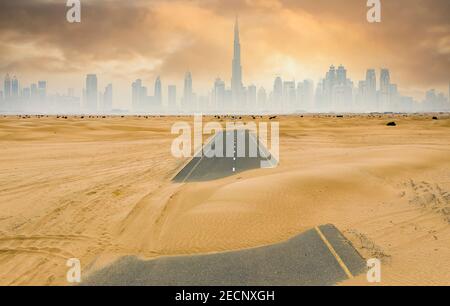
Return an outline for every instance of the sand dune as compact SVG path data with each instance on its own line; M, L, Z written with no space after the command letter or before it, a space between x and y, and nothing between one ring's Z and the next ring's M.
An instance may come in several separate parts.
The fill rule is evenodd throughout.
M319 224L335 223L366 258L377 257L383 259L383 284L450 284L450 132L450 119L431 120L431 116L317 117L279 117L281 134L280 165L275 169L254 170L220 180L204 183L175 184L170 181L184 161L175 159L170 154L171 141L170 128L175 120L192 120L180 118L108 118L104 119L0 118L0 285L66 285L66 260L73 257L80 258L86 275L122 255L136 255L147 258L169 255L209 253L250 248L282 241ZM363 285L367 284L363 276L345 283ZM398 127L387 127L385 123L395 120Z

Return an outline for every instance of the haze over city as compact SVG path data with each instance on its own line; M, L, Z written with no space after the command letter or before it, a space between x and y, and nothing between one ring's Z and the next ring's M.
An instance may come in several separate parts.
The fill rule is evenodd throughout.
M450 286L450 0L0 0L0 286L145 286L156 305L239 303L283 304L299 299L299 286Z
M161 103L167 110L169 103L169 91L176 96L177 107L185 111L222 109L213 92L223 85L232 96L233 60L236 56L236 46L233 42L233 27L235 16L239 13L239 61L242 67L240 78L245 90L245 103L237 103L233 97L230 104L245 104L245 110L268 111L384 111L445 111L448 100L450 46L449 41L450 26L447 19L448 1L401 1L383 3L383 18L381 23L371 24L367 22L365 1L347 1L338 5L331 1L226 1L129 1L125 4L118 1L98 1L82 2L82 23L70 24L65 19L65 6L56 1L24 0L1 4L1 30L2 59L0 63L0 73L11 78L17 77L19 90L32 88L40 80L46 81L46 94L53 96L51 100L78 103L86 110L87 74L97 77L98 110L102 109L102 100L105 95L110 109L151 111L145 107L137 107L133 94L132 84L138 85L145 91L144 100L155 96L158 103L158 89L160 85ZM367 107L366 97L361 101L365 85L374 74L376 91L391 91L399 105L414 103L415 107ZM186 78L190 74L196 107L183 108ZM334 106L341 102L331 101L331 109L323 99L345 99L348 105L360 102L358 107ZM262 87L269 106L261 108L258 102ZM340 85L341 98L331 97L333 85ZM373 87L370 94L373 104L387 104L374 97ZM336 84L325 84L329 72L332 83L336 72ZM281 78L281 92L277 93L277 77ZM423 107L424 100L439 107ZM206 109L201 108L202 104L216 104ZM382 90L382 73L387 82ZM9 16L17 12L22 12L12 20ZM31 23L21 22L21 18L31 19ZM416 23L425 24L417 29ZM277 94L283 96L278 102Z

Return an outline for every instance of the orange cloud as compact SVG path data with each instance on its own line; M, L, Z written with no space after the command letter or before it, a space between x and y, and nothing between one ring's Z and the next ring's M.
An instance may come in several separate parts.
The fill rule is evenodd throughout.
M80 87L85 73L96 72L104 79L120 84L125 98L132 80L139 77L148 83L158 75L163 76L163 81L179 83L186 69L193 72L195 85L206 90L219 75L229 83L230 75L234 17L238 12L241 22L242 53L245 82L270 86L274 77L279 74L287 78L320 78L330 64L344 64L355 81L363 78L365 69L387 67L391 68L393 81L399 83L401 89L412 92L432 87L444 89L448 86L450 66L450 23L448 17L450 5L448 0L411 0L382 1L383 15L381 24L368 24L365 18L367 9L363 0L226 0L211 0L95 1L83 2L82 24L70 24L66 22L64 1L20 0L0 2L0 73L15 73L28 80L46 77L56 89L73 86L67 83L77 79Z

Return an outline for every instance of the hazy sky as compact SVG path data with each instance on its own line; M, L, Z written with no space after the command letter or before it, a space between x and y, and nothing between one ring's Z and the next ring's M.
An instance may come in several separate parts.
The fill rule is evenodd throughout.
M230 84L234 15L239 14L241 30L242 58L245 84L263 85L271 89L274 77L279 75L286 79L300 80L310 78L316 81L323 76L330 64L344 64L355 83L364 77L366 68L390 67L392 81L398 84L402 93L421 97L425 89L434 88L447 92L450 79L450 0L382 0L382 23L370 25L366 19L366 0L126 0L82 0L82 24L71 24L66 21L66 0L0 0L0 72L2 76L8 72L19 77L23 86L38 79L48 79L50 91L66 92L67 88L75 87L79 93L86 73L97 73L102 90L110 81L115 85L115 105L127 105L131 96L130 83L140 77L153 93L153 80L160 74L165 88L170 82L179 85L177 94L181 95L181 82L185 71L192 70L195 90L202 94L211 88L215 78L220 77Z

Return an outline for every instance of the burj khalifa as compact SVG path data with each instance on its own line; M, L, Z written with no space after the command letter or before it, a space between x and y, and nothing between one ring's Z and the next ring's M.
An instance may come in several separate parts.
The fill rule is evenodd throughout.
M234 54L232 62L232 76L231 83L232 97L233 103L235 108L239 108L239 103L242 99L243 88L242 77L241 54L241 50L239 34L239 30L238 17L236 17L234 32Z

